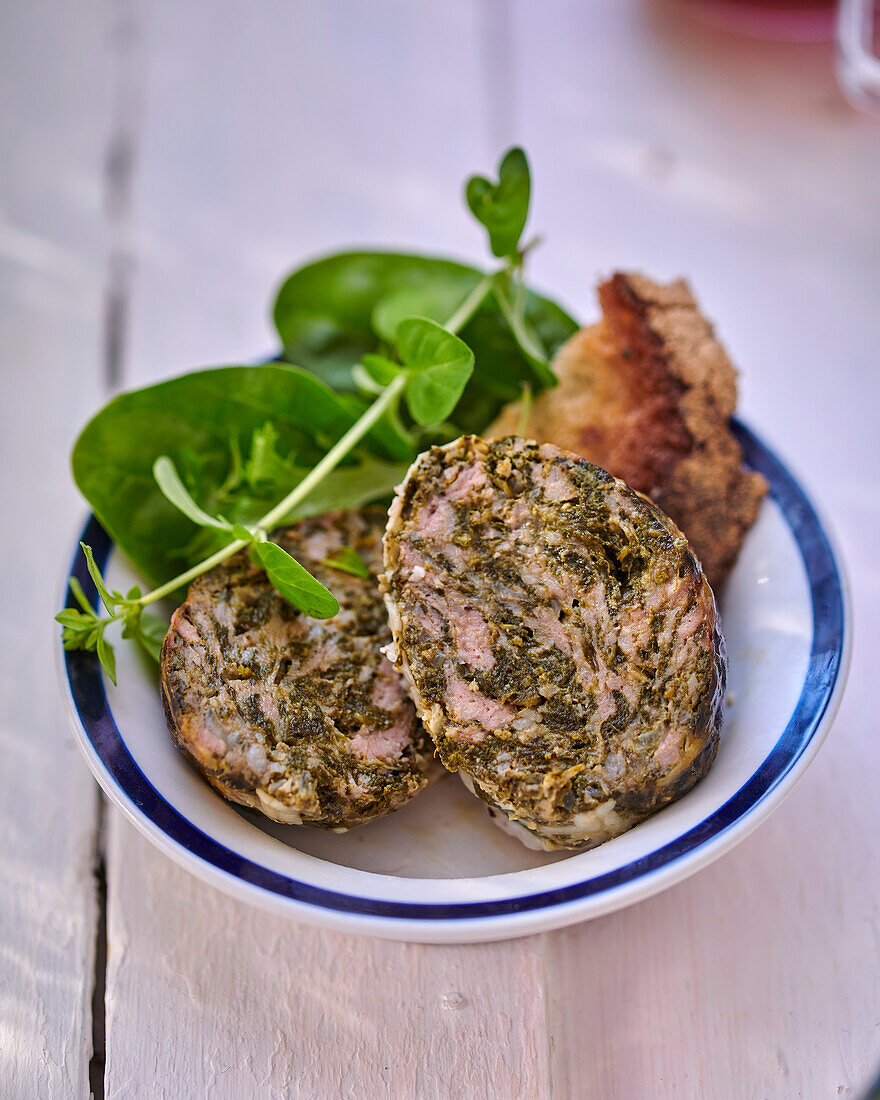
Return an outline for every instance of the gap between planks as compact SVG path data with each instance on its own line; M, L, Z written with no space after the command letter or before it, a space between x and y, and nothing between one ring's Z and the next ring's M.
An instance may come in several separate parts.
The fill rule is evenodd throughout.
M130 297L134 266L129 236L133 185L136 164L144 72L140 33L134 0L115 0L112 11L110 32L111 116L103 167L104 211L108 240L103 308L102 384L104 399L108 398L124 387ZM100 787L97 792L98 808L95 865L96 892L98 912L91 1007L92 1017L92 1054L88 1069L90 1093L95 1100L103 1100L106 1090L106 1005L108 938L108 903L106 846L107 824L107 801Z
M506 1096L548 1097L549 1059L540 937L514 943L444 948L366 940L303 927L210 894L208 888L149 847L113 809L108 816L106 997L99 996L103 972L96 973L95 1078L98 1074L102 1010L107 1015L107 1095L124 1095L149 1080L216 1088L225 1096L235 1074L242 1094L258 1086L274 1092L285 1082L298 1081L302 1096L330 1096L343 1079L356 1094L403 1096L454 1095L455 1081L470 1079L474 1088ZM136 269L130 234L133 173L138 160L139 103L134 82L140 69L136 28L130 24L115 45L119 106L107 156L107 215L111 237L105 316L105 381L108 393L125 383L130 362L128 329ZM497 0L478 0L473 9L481 32L477 52L487 67L488 83L485 87L486 167L493 165L512 128L512 72L504 54L509 41L505 9ZM154 1024L148 1013L161 1005L161 1016L188 1040L155 1075L152 1071ZM204 944L194 945L179 934L191 924L193 912L218 925ZM232 993L247 1000L253 1033L239 1036L240 1021L231 1010ZM293 1030L272 1021L280 1005L300 993ZM376 987L392 983L388 1020L374 1017ZM380 1045L395 1034L409 1055L402 1066L390 1042L382 1057L370 1057L370 1044ZM347 1035L362 1052L348 1067L334 1067L333 1058L341 1058ZM268 941L288 957L287 965L267 965L261 947ZM130 907L156 916L132 927ZM234 1067L220 1052L242 1046ZM321 1067L320 1052L337 1047L330 1063ZM296 988L296 979L307 977L312 987L305 994ZM264 1074L250 1076L265 1055ZM235 958L239 943L252 958ZM193 1064L209 1076L192 1079Z

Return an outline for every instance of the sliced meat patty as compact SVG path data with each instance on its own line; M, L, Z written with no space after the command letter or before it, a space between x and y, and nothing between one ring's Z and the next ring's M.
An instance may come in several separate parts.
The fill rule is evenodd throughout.
M395 645L388 653L409 681L416 704L445 767L460 774L507 828L513 822L521 839L543 847L588 848L610 839L685 792L708 770L717 750L726 668L714 597L682 533L652 503L604 471L570 452L513 438L488 443L474 436L426 451L413 465L391 508L385 540L385 593Z
M379 507L357 512L333 513L275 532L273 538L335 593L341 610L332 620L320 621L302 615L272 588L244 551L194 582L183 605L175 612L162 650L162 690L169 729L177 742L213 786L231 800L257 809L277 821L343 830L392 811L414 796L424 786L432 749L409 698L405 682L379 650L392 640L375 575L381 567L381 538L386 513ZM373 575L364 580L321 563L345 545L358 552Z

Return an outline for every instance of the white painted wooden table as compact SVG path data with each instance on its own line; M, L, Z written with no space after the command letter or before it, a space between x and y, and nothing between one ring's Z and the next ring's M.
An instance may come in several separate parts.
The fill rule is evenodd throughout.
M697 26L662 0L443 0L276 0L255 3L158 0L32 0L2 5L0 33L0 339L4 551L0 723L0 1095L80 1097L103 1089L107 1097L859 1097L880 1062L880 742L877 713L876 624L880 616L880 447L880 123L849 109L834 86L830 47L755 43ZM459 207L459 183L470 170L490 168L511 139L529 147L536 176L533 226L547 235L531 274L588 320L597 276L619 266L690 277L743 371L741 411L799 469L835 525L852 578L856 638L850 688L826 748L784 808L733 853L665 895L588 925L502 945L439 948L373 942L303 928L234 903L168 862L102 803L66 729L53 683L51 617L81 508L66 474L66 454L77 427L110 390L209 363L249 360L273 347L266 306L282 272L309 253L359 241L481 256L482 242ZM96 874L106 866L106 995L103 999L102 898Z

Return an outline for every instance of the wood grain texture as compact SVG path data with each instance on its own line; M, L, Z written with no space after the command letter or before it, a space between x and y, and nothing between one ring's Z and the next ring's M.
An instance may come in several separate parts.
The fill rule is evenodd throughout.
M104 59L106 27L103 5L85 0L74 8L42 0L4 8L0 41L0 349L4 399L0 403L1 497L6 526L3 549L0 690L0 882L0 1095L11 1098L88 1096L96 895L97 791L69 733L55 682L56 629L52 622L81 507L65 473L69 448L78 423L94 407L99 391L103 283L102 190L103 142L107 104Z
M513 68L521 77L519 133L538 162L534 222L549 242L535 260L544 278L593 318L592 285L614 268L636 268L664 278L686 273L741 368L741 408L816 493L840 539L853 588L855 644L849 691L820 758L777 814L734 852L683 885L625 912L545 938L554 1070L559 1095L808 1098L860 1094L880 1063L880 1008L876 982L880 953L880 803L876 795L878 752L872 699L873 627L880 614L880 578L874 548L880 529L876 420L880 391L874 362L880 341L877 181L880 177L879 125L846 107L834 83L830 45L795 46L748 41L695 24L674 4L604 6L568 2L537 9L524 1L513 6Z
M363 7L338 2L219 6L206 21L204 5L155 4L141 11L131 83L135 175L130 211L119 232L129 251L130 288L126 378L139 383L191 366L253 358L275 346L266 318L272 289L286 271L311 253L364 243L481 255L482 235L470 225L458 199L462 179L476 165L490 166L496 155L484 137L489 123L479 62L487 30L483 7L470 1L428 6L392 1ZM233 902L171 865L114 813L109 820L109 925L107 1097L153 1096L442 1097L457 1096L465 1081L478 1094L535 1098L547 1088L548 1056L540 962L534 941L487 947L447 948L386 944L296 926Z
M532 154L536 174L534 228L547 234L532 270L582 316L592 318L595 279L614 267L639 267L660 278L687 272L742 370L746 416L788 455L832 514L854 581L857 640L850 690L825 750L788 802L759 833L693 880L626 912L548 936L481 948L428 948L372 942L305 929L244 908L177 870L114 814L110 821L110 970L108 976L108 1095L304 1096L769 1097L859 1095L877 1057L880 860L871 839L879 828L871 627L880 615L880 582L873 547L880 529L876 486L878 385L873 352L879 344L876 186L880 165L876 125L844 106L833 84L828 48L753 44L695 26L672 3L552 3L351 4L175 5L164 2L134 9L134 55L125 80L134 179L116 222L118 250L130 279L123 347L129 379L141 382L202 363L251 358L274 347L264 310L276 278L303 255L345 242L382 242L479 255L480 243L454 201L464 174L494 161L496 138L523 140Z
M535 938L501 945L441 947L375 941L308 928L261 912L220 895L156 853L116 811L110 818L109 968L108 973L108 1100L141 1095L235 1097L397 1097L444 1098L462 1095L530 1098L545 1095L548 1067L540 942Z
M142 7L136 33L139 55L129 77L137 142L129 241L132 287L126 378L140 382L203 365L252 360L278 348L268 315L274 291L286 273L313 255L359 245L424 249L482 257L483 238L463 211L459 198L463 178L475 165L491 163L481 67L485 31L480 0L425 5L396 0L360 5L340 0L180 5L165 0Z

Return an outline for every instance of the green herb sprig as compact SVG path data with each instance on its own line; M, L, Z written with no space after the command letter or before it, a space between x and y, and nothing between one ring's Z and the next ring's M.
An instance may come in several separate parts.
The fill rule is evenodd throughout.
M116 682L115 652L106 638L106 628L117 621L122 623L122 638L135 640L148 655L158 662L167 624L162 618L144 610L139 587L135 586L126 594L108 589L94 560L92 549L84 543L80 543L89 573L96 588L101 602L108 613L106 617L100 616L91 606L78 579L72 575L69 582L70 590L78 606L65 608L55 618L63 626L62 639L66 650L83 650L96 652L102 666L115 686Z
M81 543L90 575L108 615L102 618L91 607L74 577L70 585L80 608L66 608L55 618L63 627L63 647L95 651L107 675L116 684L114 651L106 636L107 627L116 622L123 624L123 636L136 638L147 652L158 659L156 616L145 617L144 607L168 596L248 546L278 592L304 614L321 619L332 618L340 609L335 596L277 543L271 542L268 532L290 514L322 482L357 445L393 404L404 395L417 422L426 425L442 422L456 404L473 368L473 353L455 334L425 318L407 318L398 326L399 363L384 359L393 373L377 398L299 484L252 526L236 523L222 515L211 515L193 499L170 456L160 455L153 464L153 476L164 498L196 526L225 532L230 538L223 547L188 569L143 595L137 588L124 595L108 588L96 564L90 547Z
M75 479L116 542L147 575L161 580L152 590L109 591L89 547L83 544L87 567L107 616L93 610L76 578L71 578L72 605L58 614L65 648L93 651L115 684L115 655L106 633L113 622L158 661L165 623L145 608L180 591L192 581L246 547L280 594L307 616L330 619L340 608L332 593L270 537L272 529L301 515L358 505L387 494L428 440L484 428L505 402L555 383L544 341L556 347L577 325L554 305L529 293L522 280L524 259L532 244L520 246L532 191L528 163L522 149L511 149L501 161L497 183L473 176L464 189L468 206L488 232L491 252L504 263L498 270L484 274L451 262L378 253L343 254L294 273L280 290L274 316L288 356L296 355L304 366L282 364L199 372L114 399L82 432L73 453ZM354 551L341 551L324 565L362 577L367 569ZM175 558L192 561L201 547L200 559L181 571L170 568ZM250 456L242 459L242 442L250 439ZM274 504L266 495L288 488Z

